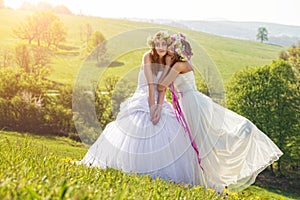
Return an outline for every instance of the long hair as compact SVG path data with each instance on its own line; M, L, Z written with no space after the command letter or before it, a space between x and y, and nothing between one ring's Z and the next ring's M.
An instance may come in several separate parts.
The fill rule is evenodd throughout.
M175 54L171 55L172 57L172 61L170 67L173 67L176 62L182 61L181 55L180 57L177 53L173 53Z
M171 56L172 56L172 61L170 67L171 68L173 67L176 62L183 62L189 60L192 55L193 55L191 46L190 46L189 42L186 41L182 39L180 40L181 44L181 52L184 52L184 54L179 55L177 51L174 51L172 55L168 55ZM175 48L179 48L177 47L175 46Z
M165 58L167 54L163 56L161 60L160 61L159 56L155 48L152 48L150 52L151 69L153 74L156 76L160 70L160 68L165 65L166 65ZM160 66L161 64L162 66Z
M183 39L181 39L182 49L182 59L185 59L190 60L191 56L193 55L192 48L189 42Z
M168 32L169 31L165 31L161 30L162 31L158 31L154 36L149 36L147 39L147 43L151 50L150 52L150 56L151 68L153 74L157 75L158 71L160 71L160 68L166 64L165 60L166 54L161 60L155 48L155 44L154 43L155 39L164 40L169 46L171 43L170 36Z

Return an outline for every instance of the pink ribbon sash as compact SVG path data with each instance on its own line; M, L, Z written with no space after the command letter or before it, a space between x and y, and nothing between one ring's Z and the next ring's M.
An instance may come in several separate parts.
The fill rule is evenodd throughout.
M179 104L179 103L174 86L173 82L171 85L172 101L173 108L177 119L184 128L187 133L188 133L191 144L195 151L197 155L198 162L202 171L204 171L201 165L201 161L199 151L197 146L192 136L192 134L185 119L184 115Z

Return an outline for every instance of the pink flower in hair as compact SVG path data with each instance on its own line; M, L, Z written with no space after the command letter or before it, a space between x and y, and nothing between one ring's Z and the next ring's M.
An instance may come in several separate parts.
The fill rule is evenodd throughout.
M174 35L170 36L172 43L173 41L174 50L181 58L182 61L185 61L190 60L192 55L193 55L191 46L190 45L188 41L186 40L186 36L181 33L176 33L178 34L172 34Z

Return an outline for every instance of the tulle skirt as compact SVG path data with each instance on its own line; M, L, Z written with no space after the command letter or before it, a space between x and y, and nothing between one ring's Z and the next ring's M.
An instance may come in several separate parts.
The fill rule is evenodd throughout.
M170 180L177 183L184 183L194 185L204 184L200 167L194 150L192 147L188 136L177 120L170 104L165 101L162 109L160 121L154 126L150 120L150 114L148 106L148 99L147 94L136 94L120 105L120 111L115 121L108 124L99 137L90 148L79 164L84 164L91 167L112 168L119 169L127 173L149 174L154 178L158 177L166 180Z

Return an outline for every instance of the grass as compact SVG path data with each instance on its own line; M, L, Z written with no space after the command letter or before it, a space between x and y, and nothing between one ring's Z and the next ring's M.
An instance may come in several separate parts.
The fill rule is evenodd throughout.
M63 54L60 52L53 52L52 61L49 65L51 69L52 73L49 78L54 81L62 83L73 84L81 67L85 63L84 43L80 37L80 33L81 27L87 24L91 24L93 31L100 30L107 40L111 40L115 37L128 31L138 29L155 27L155 28L171 30L169 32L182 32L186 34L193 44L203 48L205 52L209 55L215 63L225 85L233 73L242 68L249 66L259 66L267 64L272 60L278 58L279 52L287 48L267 44L263 44L251 41L247 41L222 37L214 35L191 30L171 27L163 25L158 25L142 22L136 22L118 19L112 19L96 17L82 16L59 15L67 30L67 40L63 45L72 47L77 50L72 50L70 54ZM18 26L26 17L32 14L32 12L24 11L17 11L2 9L0 12L1 17L0 24L0 40L1 48L14 50L16 43L21 42L12 36L12 30ZM127 73L123 69L132 68L140 65L142 56L147 49L142 51L133 49L134 51L118 55L117 61L121 63L124 62L124 66L113 68L108 71L113 74L118 74ZM133 35L118 46L131 45L137 38ZM197 69L201 64L201 60L194 63ZM146 37L142 39L144 47L146 48ZM196 54L193 57L201 56ZM116 47L116 52L119 47Z
M205 191L201 187L187 188L181 185L166 182L162 180L151 180L149 176L142 176L125 174L120 171L112 169L103 170L95 168L89 168L72 164L71 161L81 159L88 149L81 144L62 137L32 135L1 131L0 136L0 199L7 199L123 199L175 199L219 199L223 197L216 195L210 191ZM287 48L249 41L226 38L196 31L146 23L96 17L59 15L60 18L65 25L68 33L67 39L63 45L71 50L54 50L51 57L51 61L47 66L51 69L50 80L65 84L73 84L81 72L84 76L99 75L96 79L101 82L106 76L117 75L136 84L137 75L143 53L148 49L138 49L117 53L120 47L130 46L132 42L141 41L146 44L146 38L137 38L133 36L127 40L126 39L110 50L117 55L114 61L120 65L104 68L98 67L93 63L85 60L86 56L83 42L80 38L80 30L82 26L88 23L92 26L94 31L100 30L109 42L117 36L136 29L153 27L163 29L167 29L173 32L178 31L185 33L192 42L193 47L202 47L216 65L225 85L234 72L245 67L266 65L272 60L278 58L279 52ZM13 52L16 44L27 41L20 41L13 36L13 30L29 15L33 12L0 9L0 52ZM229 199L298 199L291 194L284 193L278 189L259 187L255 185L238 194L230 194ZM194 65L198 69L202 62L195 59ZM193 57L201 56L197 54Z
M3 199L205 199L221 199L225 197L224 195L217 195L211 190L204 190L201 186L188 188L180 184L169 183L160 179L151 179L148 175L126 174L121 171L113 169L108 169L104 170L97 168L90 168L73 164L74 161L79 160L86 154L87 148L81 143L76 142L66 138L50 136L43 136L13 132L0 131L0 146L1 150L0 157L0 198ZM239 193L229 193L226 199L287 199L285 200L297 199L290 194L279 194L278 191L270 191L254 185Z
M70 162L82 158L86 149L78 143L65 139L53 137L42 137L28 134L24 135L16 133L1 132L0 136L1 154L0 198L3 199L156 199L165 198L165 199L185 197L207 199L215 199L221 196L215 194L211 191L205 191L198 187L190 189L178 184L168 183L159 179L153 180L148 176L132 175L123 173L117 170L111 169L104 170L96 168L90 168L73 164ZM233 197L231 199L237 199Z

